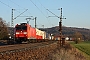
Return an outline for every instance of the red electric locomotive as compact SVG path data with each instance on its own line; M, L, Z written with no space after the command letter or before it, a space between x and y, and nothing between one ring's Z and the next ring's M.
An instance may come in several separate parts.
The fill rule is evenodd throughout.
M18 23L15 27L15 40L17 43L21 43L22 41L26 41L32 39L36 39L36 29L30 26L29 24L25 23L21 23L19 26Z
M17 43L21 43L22 41L26 41L30 42L35 41L33 42L40 40L44 40L46 37L46 32L44 31L42 31L36 28L30 27L32 26L27 23L21 23L19 26L18 23L15 27L15 40Z

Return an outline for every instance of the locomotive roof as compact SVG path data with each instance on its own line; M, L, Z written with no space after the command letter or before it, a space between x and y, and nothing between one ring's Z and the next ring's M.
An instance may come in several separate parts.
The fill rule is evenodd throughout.
M20 25L26 25L28 23L20 23Z

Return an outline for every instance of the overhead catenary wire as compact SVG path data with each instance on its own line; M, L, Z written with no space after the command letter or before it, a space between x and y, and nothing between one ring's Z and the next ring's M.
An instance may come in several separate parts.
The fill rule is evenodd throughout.
M41 12L43 16L47 18L45 15L39 8L32 0L28 0L31 1L34 6ZM38 24L43 25L41 23ZM38 21L37 20L37 22L38 22Z
M60 18L58 16L49 10L47 8L47 12L48 11L54 15L54 16Z
M16 3L11 0L9 0L9 1L20 8L22 9L17 9L15 10L19 13L22 13L16 10L19 10L23 9L24 10L25 9L26 11L26 8L21 6L20 5ZM32 14L30 12L27 13ZM24 15L24 14L23 13L23 15ZM25 16L26 16L26 15L25 14Z
M47 8L43 5L42 4L39 0L38 1L41 5L42 6L46 9Z
M18 6L19 8L22 7L20 8L24 8L11 0L8 0ZM25 7L24 9L26 9Z
M53 26L54 26L54 23L53 25L47 17L48 22ZM47 14L48 16L48 11Z
M44 16L48 19L45 15L35 3L34 4L32 0L30 0L38 9L43 15ZM0 0L1 3L12 9L14 8L10 6L12 6L13 5L9 5L1 1ZM11 0L10 0L11 2L19 7L21 7L20 5L16 3ZM21 13L21 12L16 9L15 10L16 12ZM41 5L46 9L42 4ZM17 15L15 18L18 17ZM25 9L26 8L24 8L24 9ZM30 14L31 14L31 13L30 12ZM50 22L50 21L49 20L49 22ZM40 24L40 23L39 22L39 24ZM42 25L42 24L41 23L41 25ZM22 8L23 8L23 7L22 7Z
M9 5L1 1L0 0L1 3L12 9L13 8ZM21 13L19 11L15 10L16 11L19 13Z
M38 1L45 10L47 10L47 8L38 0ZM49 24L51 24L53 26L55 25L53 24L49 21L48 17L46 17ZM48 11L47 14L48 16Z
M21 7L19 5L11 0L8 0L13 3L19 7Z
M16 3L11 0L9 1L11 2L19 7L22 7L23 9L27 9L23 7ZM30 17L32 16L28 16L24 15L25 16L19 16L22 17ZM27 12L30 14L31 14L29 11ZM19 15L16 17L15 17L16 19ZM20 12L19 11L19 13L20 13ZM40 23L39 22L39 24L40 24ZM42 25L42 24L41 23L41 25Z
M43 6L39 0L38 0L39 2L45 9L46 10L48 11L54 15L59 18L59 17L48 9Z
M29 9L26 9L25 11L20 14L16 17L13 19L15 19L21 15Z
M0 1L0 3L1 3L6 6L10 8L11 9L16 11L20 13L19 15L14 18L11 19L11 27L14 26L13 20L20 16L21 15L29 9L27 9L23 12L21 13L15 9L13 9L11 6L13 5L9 5L4 2ZM15 3L15 5L16 5L16 4ZM19 6L19 5L18 4L18 6ZM13 14L12 13L12 15L13 15Z
M33 4L36 8L37 7L38 10L46 17L45 15L38 7L32 0L30 0Z
M1 1L0 2L10 8L12 8L12 7Z
M16 5L20 8L24 8L22 9L17 9L20 10L27 9L23 7L16 3L11 0L9 0L10 2ZM20 13L20 12L19 11L19 13Z

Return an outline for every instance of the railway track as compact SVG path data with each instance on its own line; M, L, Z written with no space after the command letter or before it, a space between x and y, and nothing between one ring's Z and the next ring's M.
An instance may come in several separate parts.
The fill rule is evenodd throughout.
M8 45L0 46L0 53L4 53L17 51L20 50L18 51L28 49L41 47L46 46L50 45L48 44L52 44L58 41L47 41L45 42L36 43L32 43L26 44L27 43L20 44Z

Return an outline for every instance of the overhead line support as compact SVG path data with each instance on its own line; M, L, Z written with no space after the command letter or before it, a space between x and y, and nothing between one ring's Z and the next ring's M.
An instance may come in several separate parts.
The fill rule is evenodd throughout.
M29 9L26 9L26 10L14 18L13 15L14 15L13 12L15 9L12 9L12 13L11 16L12 14L11 19L11 29L12 27L11 34L11 39L14 39L14 19L19 18L17 17L21 17L19 16L21 15Z
M16 9L12 9L12 13L11 24L11 29L12 27L11 34L11 39L14 38L14 34L13 36L14 31L13 28L14 26L13 19L14 21L13 16L13 10L14 10Z
M36 18L38 17L35 17L35 29L36 27Z
M66 19L67 18L62 18L62 8L60 9L61 11L61 13L59 25L60 30L59 28L60 32L60 46L63 46L62 37L62 19Z

